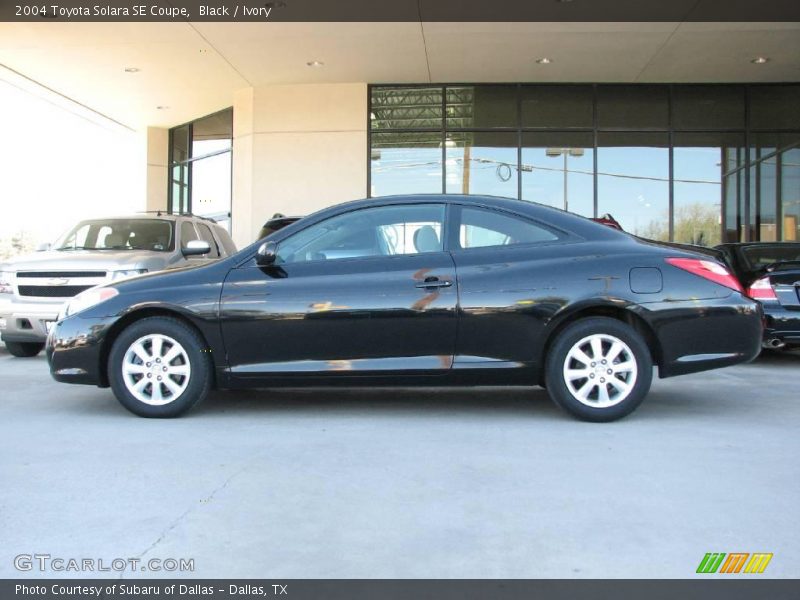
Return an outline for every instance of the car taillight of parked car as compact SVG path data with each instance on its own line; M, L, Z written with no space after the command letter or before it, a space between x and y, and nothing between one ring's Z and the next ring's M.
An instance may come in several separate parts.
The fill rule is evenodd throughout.
M727 268L720 264L712 261L688 258L667 258L666 262L674 266L724 286L740 292L744 291L740 283L737 279Z
M769 276L765 276L755 282L746 290L745 294L749 297L755 300L777 300L777 296L771 284Z

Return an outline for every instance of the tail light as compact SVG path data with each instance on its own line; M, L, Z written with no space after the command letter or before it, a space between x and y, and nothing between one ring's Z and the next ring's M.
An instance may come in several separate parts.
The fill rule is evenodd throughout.
M718 263L707 260L688 258L667 258L666 262L674 266L711 281L739 292L743 292L743 288L739 282L730 272L727 268Z
M745 292L748 297L757 300L777 300L777 296L771 284L769 276L766 276L754 282Z

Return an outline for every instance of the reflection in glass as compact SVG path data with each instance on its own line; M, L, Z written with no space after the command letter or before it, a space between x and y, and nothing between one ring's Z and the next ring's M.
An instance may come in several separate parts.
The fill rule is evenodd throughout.
M189 211L189 190L188 177L189 165L185 164L177 164L172 166L171 171L171 211L179 213L184 213Z
M594 163L593 137L591 133L526 133L523 137L522 162L521 166L522 178L522 199L544 204L579 214L588 217L594 216L594 179L593 175Z
M448 129L463 128L487 128L518 127L517 102L517 87L510 85L496 85L494 86L448 86L446 94L447 102L447 124Z
M563 128L593 128L593 87L586 85L549 85L545 86L521 86L521 118L523 127L550 128L554 129Z
M196 158L213 153L230 149L232 142L232 108L207 116L192 123L192 158Z
M781 177L781 205L783 230L782 232L782 241L800 241L800 148L793 148L780 153Z
M231 204L231 153L227 152L192 162L192 213L222 221L227 219Z
M667 241L669 237L669 156L667 135L661 134L624 133L605 133L598 136L598 214L611 214L621 225L625 231L651 239Z
M453 133L446 140L446 193L467 194L481 194L517 198L518 175L517 154L517 141L518 137L516 133Z
M713 246L721 243L722 181L726 154L737 149L743 140L739 134L712 133L675 134L673 156L673 197L674 201L673 228L673 238L675 242L708 246Z
M777 158L773 156L762 161L756 165L756 180L758 184L757 195L758 193L759 237L759 241L777 241L777 220L776 216L777 192L777 179L776 174Z
M373 131L397 129L442 129L442 96L443 92L441 87L425 87L411 86L409 87L375 87L371 89L371 103L370 126Z
M421 133L374 133L372 137L371 160L371 196L380 196L416 193L442 193L442 138L440 133Z

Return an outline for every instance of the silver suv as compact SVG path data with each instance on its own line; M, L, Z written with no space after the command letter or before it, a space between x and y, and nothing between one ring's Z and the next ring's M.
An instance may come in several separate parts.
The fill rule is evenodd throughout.
M42 350L50 327L57 320L60 309L68 299L92 287L122 278L149 272L204 263L235 253L236 248L227 231L211 220L189 215L172 215L164 213L148 213L124 217L86 220L79 223L52 245L46 245L37 253L12 259L0 266L0 336L11 354L20 357L34 356Z

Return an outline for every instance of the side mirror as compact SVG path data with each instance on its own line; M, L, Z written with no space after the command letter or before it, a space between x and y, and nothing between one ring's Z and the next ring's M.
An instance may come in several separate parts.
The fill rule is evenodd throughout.
M277 244L273 241L269 241L263 243L258 249L256 257L256 261L259 266L269 266L275 263L277 256Z
M182 250L183 257L198 256L208 254L211 250L209 243L202 240L190 240Z
M50 243L40 243L36 248L36 252L42 252L50 250L52 246Z

